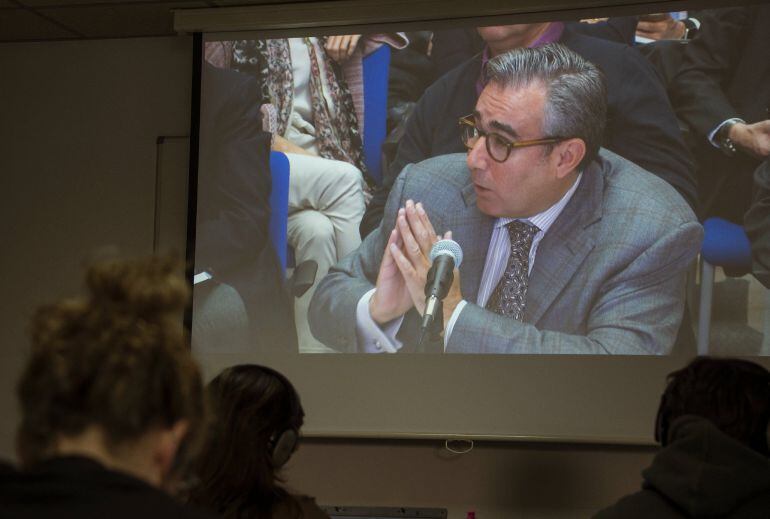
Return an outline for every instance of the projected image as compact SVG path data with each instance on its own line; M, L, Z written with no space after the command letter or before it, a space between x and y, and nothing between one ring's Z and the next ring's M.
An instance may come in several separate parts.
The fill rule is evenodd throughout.
M204 352L371 353L475 353L667 355L675 348L695 350L696 299L686 296L727 282L692 276L698 254L715 241L704 218L717 217L745 236L743 215L750 208L745 226L754 244L756 277L766 280L767 203L761 190L752 205L752 172L761 184L770 150L769 90L758 85L749 59L768 58L766 45L733 35L763 30L756 20L765 6L707 11L429 31L204 41L201 99L193 326L193 349ZM739 353L767 354L762 333L748 325L739 342L755 349ZM747 273L753 264L748 244L741 253ZM739 92L753 84L751 99Z

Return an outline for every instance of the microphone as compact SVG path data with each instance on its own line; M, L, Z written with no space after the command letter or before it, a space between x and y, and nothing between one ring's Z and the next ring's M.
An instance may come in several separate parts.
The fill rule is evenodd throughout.
M421 329L420 343L422 343L425 333L433 321L440 308L440 303L446 296L453 281L453 270L461 265L463 257L463 253L459 244L453 240L443 239L434 244L429 255L432 265L428 273L425 289L426 301L426 307L422 322Z

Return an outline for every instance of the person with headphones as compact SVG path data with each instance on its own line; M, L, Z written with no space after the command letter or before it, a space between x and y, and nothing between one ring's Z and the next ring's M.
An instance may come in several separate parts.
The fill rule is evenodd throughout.
M216 512L225 518L254 519L329 519L311 497L290 494L281 484L280 471L298 447L299 431L305 419L298 392L284 375L268 367L250 364L243 364L227 368L209 383L208 390L214 416L208 442L198 460L196 474L198 481L189 496L190 502Z
M683 368L670 374L659 408L655 428L655 439L662 447L649 467L642 472L644 480L641 491L625 497L614 505L599 512L593 519L675 518L720 517L737 519L770 518L770 373L762 366L745 360L699 357Z

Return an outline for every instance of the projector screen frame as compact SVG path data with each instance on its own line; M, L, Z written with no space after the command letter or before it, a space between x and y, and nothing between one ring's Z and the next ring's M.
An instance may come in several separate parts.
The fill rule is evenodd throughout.
M257 355L197 354L207 380L229 365L246 361L269 365L285 373L299 389L306 412L304 436L321 438L462 439L502 441L640 445L652 445L655 414L667 374L685 365L695 354L694 349L663 357L512 355L398 355L392 356L287 354L261 353ZM442 2L442 14L428 19L427 7L437 4L432 0L407 2L413 9L397 20L388 12L406 4L400 1L342 1L303 3L264 3L255 6L175 11L175 29L180 32L195 32L195 49L193 105L190 157L187 258L189 266L194 264L198 134L200 93L201 30L209 37L235 38L234 33L246 30L264 37L281 37L307 34L315 13L322 11L315 34L354 32L366 26L367 30L435 29L498 22L526 22L723 6L725 1L681 2L634 2L605 0L598 2L517 2L513 4L483 0L470 5L464 2ZM770 368L769 357L753 357L749 359ZM364 11L376 5L376 15L366 21ZM758 4L742 1L732 5Z

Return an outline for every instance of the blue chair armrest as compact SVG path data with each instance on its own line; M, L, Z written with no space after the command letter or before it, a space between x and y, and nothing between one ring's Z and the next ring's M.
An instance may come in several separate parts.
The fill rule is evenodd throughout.
M270 154L270 165L272 185L269 201L270 207L269 233L283 272L287 270L287 236L288 214L289 184L290 167L288 159L284 153L273 151Z

